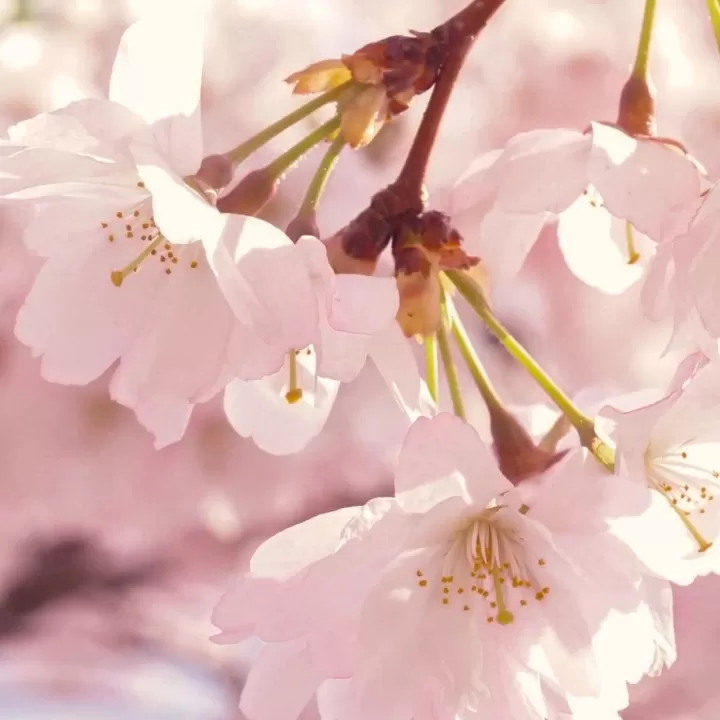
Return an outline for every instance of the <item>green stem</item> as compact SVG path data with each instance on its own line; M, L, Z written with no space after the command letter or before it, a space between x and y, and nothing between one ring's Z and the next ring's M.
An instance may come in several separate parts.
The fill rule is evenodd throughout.
M513 337L493 314L485 298L482 290L473 278L463 271L447 270L446 275L512 357L518 361L548 396L559 408L578 432L582 444L589 449L608 470L614 469L614 452L597 437L593 420L582 412L542 368L517 340Z
M282 177L295 163L314 147L334 133L340 126L340 118L336 116L322 125L284 153L275 160L266 166L265 170L269 176L278 179Z
M720 51L720 3L716 0L707 0L708 10L718 50Z
M636 58L632 74L633 76L643 80L647 80L650 49L652 40L655 13L657 0L646 0L640 36Z
M434 334L426 337L424 341L426 365L426 382L431 396L436 404L439 402L439 378L438 355L438 348L437 335Z
M462 399L462 394L457 369L454 363L445 320L447 320L443 311L440 324L436 334L440 353L442 360L455 414L460 418L465 419L464 405Z
M312 179L300 209L299 214L303 216L308 216L315 212L328 181L329 177L333 170L338 160L340 154L345 144L344 136L340 133L331 144L324 156L315 174Z
M503 404L485 370L476 354L471 341L457 313L452 305L448 305L451 319L453 335L463 358L485 403L489 407L504 408Z
M33 0L15 0L14 7L14 11L12 17L12 22L24 22L32 20L33 12Z
M261 147L289 128L307 117L326 104L336 101L353 81L351 80L317 97L274 123L224 155L235 164L239 164Z

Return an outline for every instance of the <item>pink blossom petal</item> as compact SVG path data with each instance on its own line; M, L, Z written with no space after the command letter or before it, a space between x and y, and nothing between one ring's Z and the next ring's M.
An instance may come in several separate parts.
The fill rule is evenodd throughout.
M591 138L577 131L557 129L553 130L537 130L516 136L508 144L499 162L501 169L498 173L499 182L495 207L500 210L515 213L534 214L546 211L556 213L562 212L584 191L588 183L587 169L592 143Z
M644 477L644 461L645 452L651 440L653 429L661 417L676 400L676 396L670 395L657 400L652 403L630 410L622 411L611 406L607 406L600 411L600 415L610 419L617 424L613 434L617 447L618 452L630 472L635 472Z
M398 404L410 421L422 416L435 415L436 409L434 402L420 373L410 345L397 324L393 324L383 332L373 336L370 351L370 356Z
M476 159L456 183L450 196L449 214L455 219L464 212L474 212L474 214L483 214L489 211L494 203L497 192L496 187L496 178L498 171L497 162L503 153L502 148L485 154Z
M4 159L0 173L0 195L8 199L18 200L46 198L54 196L90 200L108 200L113 198L122 206L138 196L137 175L130 166L123 166L89 157L51 149L39 149L31 148L22 150Z
M592 124L593 152L590 165L590 182L599 192L609 212L616 217L629 220L639 231L657 241L662 240L668 213L675 208L698 197L701 191L701 181L697 168L683 155L656 142L636 140L608 126Z
M673 245L668 241L657 246L657 251L648 268L641 293L641 305L644 313L647 318L656 322L672 313L672 296L675 271L673 256Z
M103 373L123 352L137 331L146 308L151 307L158 288L158 276L151 272L138 273L122 288L115 287L110 279L111 272L123 267L135 257L134 246L120 243L109 243L98 235L96 241L48 260L38 274L35 283L18 315L15 331L19 340L31 348L35 356L42 356L42 374L46 380L67 384L87 384Z
M154 445L156 449L160 449L180 441L186 432L191 416L193 408L193 404L187 400L176 395L169 395L165 396L153 394L138 400L123 400L121 395L114 396L111 389L111 397L117 401L129 407L134 411L136 418L140 425L153 435L155 441Z
M243 688L240 704L241 711L251 720L293 720L298 717L315 693L323 678L314 664L306 646L301 640L292 642L266 645L253 665ZM278 688L278 681L282 682L282 689Z
M268 223L254 218L232 215L223 217L224 229L209 256L210 263L226 298L239 321L259 336L263 343L274 348L280 356L292 349L302 349L317 342L319 321L316 291L299 250L281 231ZM249 376L249 370L237 366L238 376L256 379Z
M54 149L72 153L89 155L119 161L128 159L126 143L129 136L140 129L143 124L142 119L122 105L102 99L90 98L71 103L67 106L49 113L45 113L17 124L7 131L12 143L37 148Z
M162 285L153 305L144 313L142 326L126 351L110 385L111 396L118 402L135 409L141 423L155 435L157 446L164 446L181 438L188 421L192 404L216 388L226 362L226 349L233 322L232 315L206 262L202 261L194 268L190 267L191 260L203 251L199 244L178 250L178 264L173 267L172 275L156 278ZM131 277L117 292L122 292L136 277Z
M351 507L314 517L271 538L260 546L251 560L251 574L246 574L222 599L213 614L213 623L225 632L214 641L222 643L255 634L266 640L280 641L313 634L311 649L314 660L321 666L332 662L346 664L348 643L337 637L337 629L347 624L348 619L359 611L368 589L386 561L395 554L406 527L401 518L391 513L396 506L390 499L378 498L361 507ZM338 592L327 592L328 587L343 593L344 602L338 603ZM334 631L337 642L327 641ZM377 531L367 533L377 525Z
M223 643L223 637L235 643L237 637L246 637L254 632L254 624L263 616L268 615L272 620L276 602L281 602L276 592L278 584L300 575L311 566L335 552L341 543L343 533L348 524L359 512L359 507L351 507L315 516L304 522L284 530L263 543L256 551L251 561L251 575L241 577L232 588L225 593L213 611L212 623L224 632L213 640ZM282 617L275 615L274 621L280 621Z
M336 281L329 320L330 326L339 331L370 335L383 331L394 321L399 307L399 296L394 278L374 277L355 275L338 275Z
M457 226L466 239L465 248L469 254L480 258L495 283L513 278L521 269L548 217L547 213L527 214L513 213L494 208L484 216L479 225L470 217L466 222L461 216Z
M110 81L109 98L131 110L153 127L154 135L180 176L195 173L202 159L202 137L199 111L203 61L204 3L186 3L173 9L172 17L172 32L168 32L168 17L162 13L138 21L125 32L118 50Z
M29 201L35 211L23 234L23 242L31 251L45 258L90 251L93 244L103 244L107 242L107 237L100 234L102 223L114 218L116 212L133 208L147 199L146 195L133 191L131 200L120 204L111 197L100 198L89 207L87 201L76 199L69 199L45 203Z
M695 306L705 327L710 335L716 338L720 338L720 293L717 288L717 269L720 258L720 230L717 216L713 222L709 219L699 223L685 236L676 240L676 259L680 249L678 245L683 244L686 253L691 245L696 247L702 243L699 250L691 262L690 272L684 276L691 284L691 291ZM678 272L682 273L682 264Z
M462 420L448 413L441 413L433 418L420 418L411 427L402 446L395 476L395 490L399 505L407 512L425 512L450 497L464 496L468 502L484 507L492 498L513 487L501 474L490 450L482 441L474 428Z
M639 260L630 265L626 222L613 217L602 207L592 205L586 196L582 195L559 217L557 230L560 247L570 270L583 282L606 293L614 295L624 292L642 277L645 266L655 254L655 244L636 231L631 230L634 246L639 255Z
M335 331L325 320L320 321L320 340L317 347L318 353L318 360L317 371L319 375L342 382L350 382L358 376L364 367L372 347L373 340L372 336Z

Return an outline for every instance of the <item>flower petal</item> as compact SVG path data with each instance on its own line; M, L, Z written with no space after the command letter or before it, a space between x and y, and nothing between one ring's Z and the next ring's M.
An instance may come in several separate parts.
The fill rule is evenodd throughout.
M612 217L604 208L592 205L586 196L581 196L559 217L557 229L559 244L570 270L583 282L604 292L613 295L622 293L642 277L645 265L654 255L655 245L639 233L626 226L626 222ZM630 262L628 233L630 231L633 245L639 256L638 261Z
M450 497L464 496L466 500L484 508L491 499L513 486L501 475L490 450L482 441L473 427L462 420L448 413L441 413L433 418L420 418L410 428L400 452L395 478L395 490L399 505L407 512L425 512Z
M162 282L162 293L144 315L142 326L126 351L110 385L111 396L118 402L134 409L141 423L155 435L158 448L176 441L182 437L194 402L217 390L218 378L222 375L226 361L226 350L234 318L217 285L214 275L203 258L193 269L191 259L204 251L198 244L177 250L178 264L174 265L170 276L156 278Z
M507 145L500 161L499 183L495 205L497 209L514 213L536 214L544 211L556 213L563 212L584 190L588 184L587 169L592 143L591 138L576 131L557 129L553 130L537 130L516 136Z
M174 6L171 18L160 11L134 23L123 35L112 72L109 93L110 100L124 105L152 126L156 138L179 175L193 174L198 168L202 159L202 134L200 120L200 94L203 62L204 2L192 2Z
M339 382L319 377L315 379L299 358L298 363L299 384L303 392L302 398L295 403L288 402L285 397L289 371L286 366L277 374L261 380L246 381L236 380L230 383L225 391L224 408L229 421L237 433L243 437L250 438L264 451L276 455L284 455L299 452L322 430L333 406L339 387Z
M298 717L310 700L324 678L314 665L307 646L301 641L266 645L253 665L243 687L240 702L240 709L245 715L253 720L293 720ZM278 691L278 682L282 682L282 691Z
M629 220L640 232L659 242L663 237L668 214L681 204L697 198L701 191L700 176L696 167L682 154L657 142L632 139L621 132L607 126L595 123L592 127L593 149L590 165L590 182L599 192L608 210L616 217Z
M421 416L428 416L436 414L436 406L419 371L417 364L408 340L396 324L392 324L388 329L373 336L370 349L370 356L396 401L411 422Z

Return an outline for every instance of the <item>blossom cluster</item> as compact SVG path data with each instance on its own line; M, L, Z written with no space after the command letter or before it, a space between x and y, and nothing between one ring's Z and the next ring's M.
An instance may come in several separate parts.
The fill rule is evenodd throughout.
M407 432L396 456L393 495L313 517L270 538L256 550L249 568L221 600L213 616L221 644L257 638L264 644L243 691L240 708L250 720L293 720L313 701L325 720L398 720L614 718L628 705L628 686L673 664L676 656L671 586L720 572L720 297L713 264L720 251L720 189L680 141L656 134L645 32L614 123L599 119L587 128L540 129L522 133L462 169L441 207L424 190L427 161L449 91L472 41L503 1L477 0L437 29L378 40L340 58L316 61L286 77L296 94L319 96L222 155L206 152L200 107L205 11L202 3L179 5L169 30L166 16L149 14L125 31L113 66L108 99L86 99L16 124L0 142L0 201L28 214L21 242L44 261L16 320L15 335L41 362L41 375L50 382L86 386L112 368L109 396L132 411L160 448L183 439L194 407L222 394L226 418L237 434L276 456L297 453L323 431L342 385L354 381L368 363L376 368L406 421ZM671 383L619 395L591 393L571 399L494 315L490 290L516 276L541 233L551 227L571 273L597 291L618 295L641 283L639 310L650 320L672 320L666 352L680 355ZM374 195L369 207L335 233L322 233L315 212L340 154L369 145L417 96L433 95L398 181ZM558 407L561 415L548 433L537 435L502 401L482 366L461 318L469 307ZM300 158L322 143L327 149L295 218L284 230L258 217ZM262 168L248 169L247 158L292 125L333 105L336 111L305 138ZM491 437L484 437L468 420L452 344L464 361L488 411ZM453 413L446 412L440 387L441 365ZM424 345L424 369L414 354L415 339ZM643 28L651 28L654 3L648 2Z

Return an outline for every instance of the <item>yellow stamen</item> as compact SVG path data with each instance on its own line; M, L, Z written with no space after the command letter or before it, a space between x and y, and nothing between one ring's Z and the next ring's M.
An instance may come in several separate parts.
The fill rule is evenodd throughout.
M625 225L626 233L626 239L628 254L628 264L633 265L640 259L640 255L637 251L634 240L633 229L630 222L626 221Z
M121 287L124 280L130 273L136 270L140 265L160 244L165 239L160 235L157 236L153 242L144 249L138 256L138 257L121 270L111 272L111 282L117 287Z
M514 614L507 609L504 599L503 590L500 575L498 570L493 570L493 581L496 600L498 607L497 622L502 625L508 625L514 621Z
M297 365L296 352L292 350L289 354L289 388L285 396L286 401L290 404L294 404L301 400L303 394L302 389L298 388L297 371Z
M698 552L702 553L708 550L712 545L712 543L707 541L688 518L685 512L681 511L672 501L666 494L665 496L670 505L692 536L698 545Z

